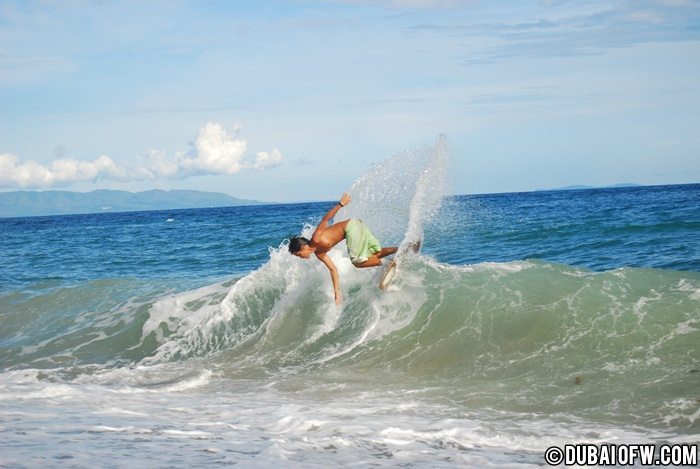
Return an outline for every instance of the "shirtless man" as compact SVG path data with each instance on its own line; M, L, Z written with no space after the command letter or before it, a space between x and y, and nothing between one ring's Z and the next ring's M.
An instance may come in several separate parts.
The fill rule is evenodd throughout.
M311 240L301 237L294 237L290 240L289 251L294 255L301 258L307 259L313 254L326 265L330 272L334 290L336 304L340 304L342 298L337 270L335 265L327 254L333 247L345 239L347 243L348 252L353 265L358 268L374 267L382 264L381 258L397 252L397 247L382 248L380 244L360 219L348 219L329 226L330 221L340 209L350 203L351 199L349 193L344 193L339 201L323 218L313 233Z

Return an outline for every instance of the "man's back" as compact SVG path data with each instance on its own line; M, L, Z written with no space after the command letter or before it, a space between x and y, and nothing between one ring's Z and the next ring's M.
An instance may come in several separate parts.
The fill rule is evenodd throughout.
M345 228L350 220L345 220L329 226L328 225L324 226L319 225L312 236L311 242L311 246L317 248L316 254L326 253L345 238Z

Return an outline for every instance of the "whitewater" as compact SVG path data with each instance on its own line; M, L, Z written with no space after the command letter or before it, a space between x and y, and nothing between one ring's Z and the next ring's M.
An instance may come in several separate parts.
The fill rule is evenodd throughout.
M419 467L527 467L544 465L543 454L549 446L582 443L698 443L700 424L700 185L447 197L451 154L443 136L431 144L395 155L368 169L348 190L354 199L335 218L362 218L384 245L406 246L417 239L425 240L422 254L406 252L396 283L385 293L376 288L384 269L354 269L342 243L329 253L339 270L344 302L336 307L327 269L319 261L298 259L287 252L289 236L309 235L331 203L321 203L137 213L4 219L0 279L0 467L191 467L238 464L244 467L400 466Z

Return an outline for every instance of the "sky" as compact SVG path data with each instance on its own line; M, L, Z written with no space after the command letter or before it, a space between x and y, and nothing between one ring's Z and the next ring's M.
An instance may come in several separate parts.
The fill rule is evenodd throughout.
M524 191L581 184L597 186L619 183L668 184L700 182L700 0L550 0L530 1L424 0L232 1L0 0L0 191L20 190L187 189L223 192L240 198L285 202L335 199L370 167L392 155L434 142L439 134L446 134L451 148L450 192L460 194Z

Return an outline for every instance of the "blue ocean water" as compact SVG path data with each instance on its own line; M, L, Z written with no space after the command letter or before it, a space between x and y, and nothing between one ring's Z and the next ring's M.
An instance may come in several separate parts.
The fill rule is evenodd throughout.
M435 222L427 227L424 253L442 262L454 265L536 259L601 271L624 267L640 267L700 271L700 184L454 196L447 197ZM269 259L269 247L277 247L284 239L298 234L301 224L317 224L331 202L121 213L15 218L0 219L3 236L3 262L0 266L0 287L4 289L26 286L49 279L69 283L104 278L181 279L220 279L244 274L259 267Z
M401 465L424 467L506 467L542 465L544 448L561 443L698 442L700 413L700 184L440 197L444 150L439 146L396 157L368 171L350 189L354 201L338 217L362 217L385 245L400 245L411 235L424 237L423 251L403 261L397 282L387 293L376 289L381 269L354 270L340 245L331 254L340 271L344 302L335 307L328 273L320 263L289 256L284 241L294 234L310 233L332 202L148 212L0 219L0 441L0 466L23 467L114 465L192 466L240 463L246 466ZM376 184L400 164L407 176L393 186Z

